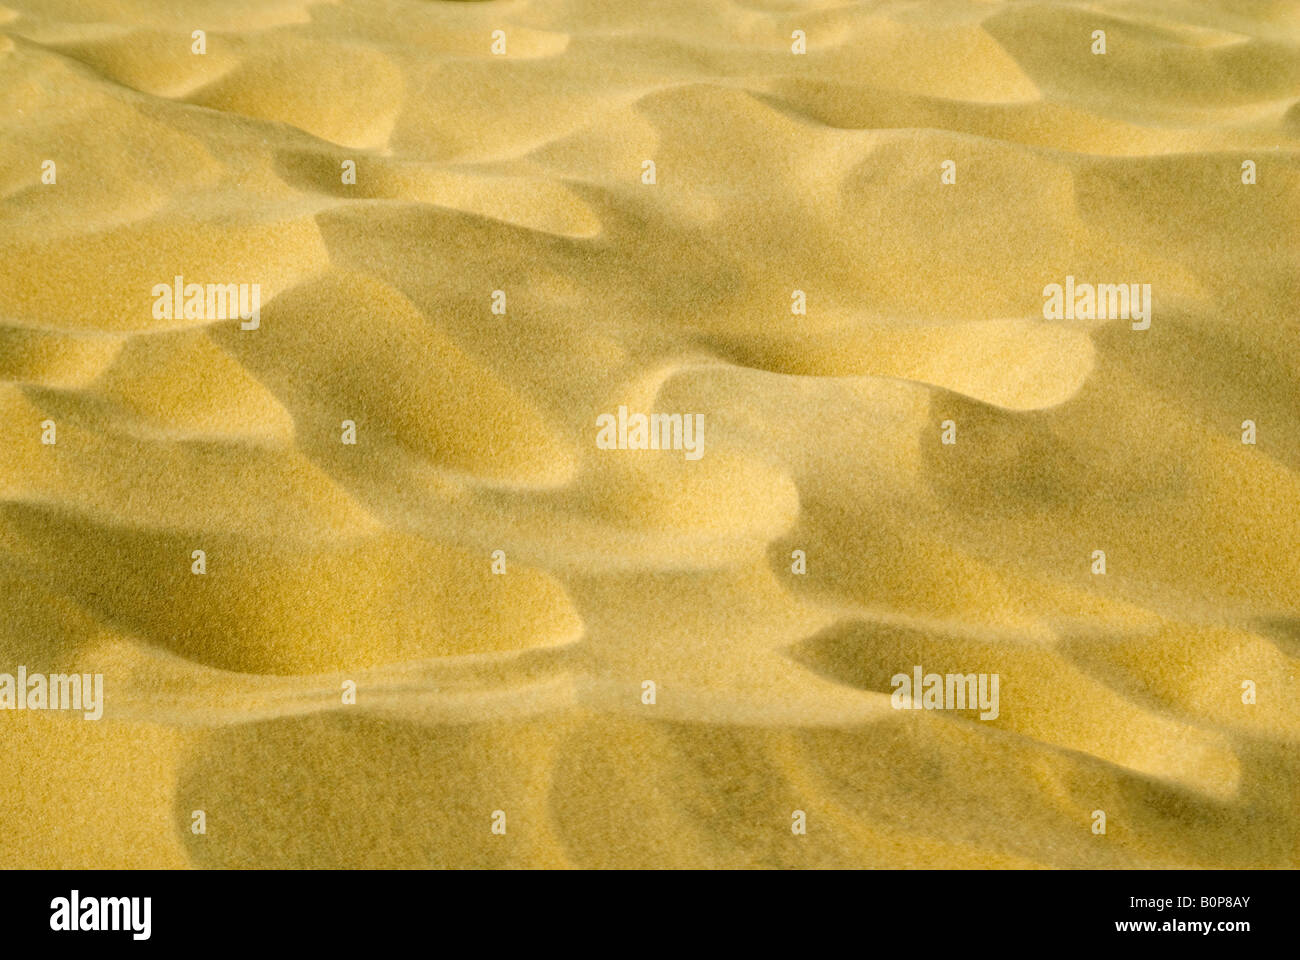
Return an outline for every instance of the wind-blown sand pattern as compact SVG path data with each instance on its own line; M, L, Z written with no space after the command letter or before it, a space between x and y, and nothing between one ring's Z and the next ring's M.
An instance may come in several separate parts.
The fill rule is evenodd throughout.
M938 3L262 2L8 0L0 8L0 672L103 674L103 720L55 710L0 710L0 867L1294 867L1300 864L1300 256L1300 8L1290 2ZM619 409L703 415L703 453L598 449L596 417ZM1000 675L999 714L893 708L891 676L926 671ZM1044 319L1044 286L1065 280L1152 285L1152 321ZM260 321L156 316L153 286L188 281L260 284Z

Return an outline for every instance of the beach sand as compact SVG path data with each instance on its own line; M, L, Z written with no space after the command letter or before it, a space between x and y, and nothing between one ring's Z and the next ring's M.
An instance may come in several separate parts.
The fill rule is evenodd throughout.
M0 6L0 673L103 675L102 719L60 709L0 710L0 867L1297 867L1300 857L1300 8L1289 2L561 2L6 0ZM1119 317L1046 318L1046 286L1076 283L1151 285L1150 327ZM598 417L698 414L698 450L603 449ZM893 695L915 670L999 677L997 717ZM158 306L176 276L197 284L257 284L258 321Z

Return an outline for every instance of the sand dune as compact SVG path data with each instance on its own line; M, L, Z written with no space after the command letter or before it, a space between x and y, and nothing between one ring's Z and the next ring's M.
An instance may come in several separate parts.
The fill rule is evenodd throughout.
M1300 13L1292 3L1148 2L602 3L8 0L0 10L0 673L104 675L103 719L59 709L0 709L0 867L1300 867L1300 332ZM1150 285L1151 315L1047 316L1045 285ZM997 710L931 709L894 691L912 672L999 677ZM636 415L668 449L635 449Z

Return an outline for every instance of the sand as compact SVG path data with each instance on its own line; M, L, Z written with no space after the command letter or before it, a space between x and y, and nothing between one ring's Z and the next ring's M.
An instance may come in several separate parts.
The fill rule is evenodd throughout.
M103 675L102 719L66 709L0 709L0 867L1294 867L1300 864L1300 327L1300 9L1288 1L725 3L6 0L0 8L0 673ZM1149 327L1125 315L1044 317L1046 285L1150 284ZM894 694L915 670L1000 678L996 717ZM258 317L159 305L175 279L258 288ZM638 449L636 415L701 416L699 457L656 429L668 449ZM625 420L598 446L598 417Z

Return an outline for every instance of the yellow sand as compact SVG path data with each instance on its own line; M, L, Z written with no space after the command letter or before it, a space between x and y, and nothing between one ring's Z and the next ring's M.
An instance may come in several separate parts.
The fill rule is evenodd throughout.
M103 673L105 717L0 710L0 867L370 866L1297 867L1300 855L1300 6L1207 0L1092 3L554 2L7 0L0 8L0 671ZM1000 714L892 709L890 677L915 667L1001 676ZM1044 320L1042 288L1069 274L1082 282L1151 283L1153 322ZM597 450L596 416L618 409L703 414L705 452ZM224 319L155 319L151 287L186 281L261 284L260 329Z

